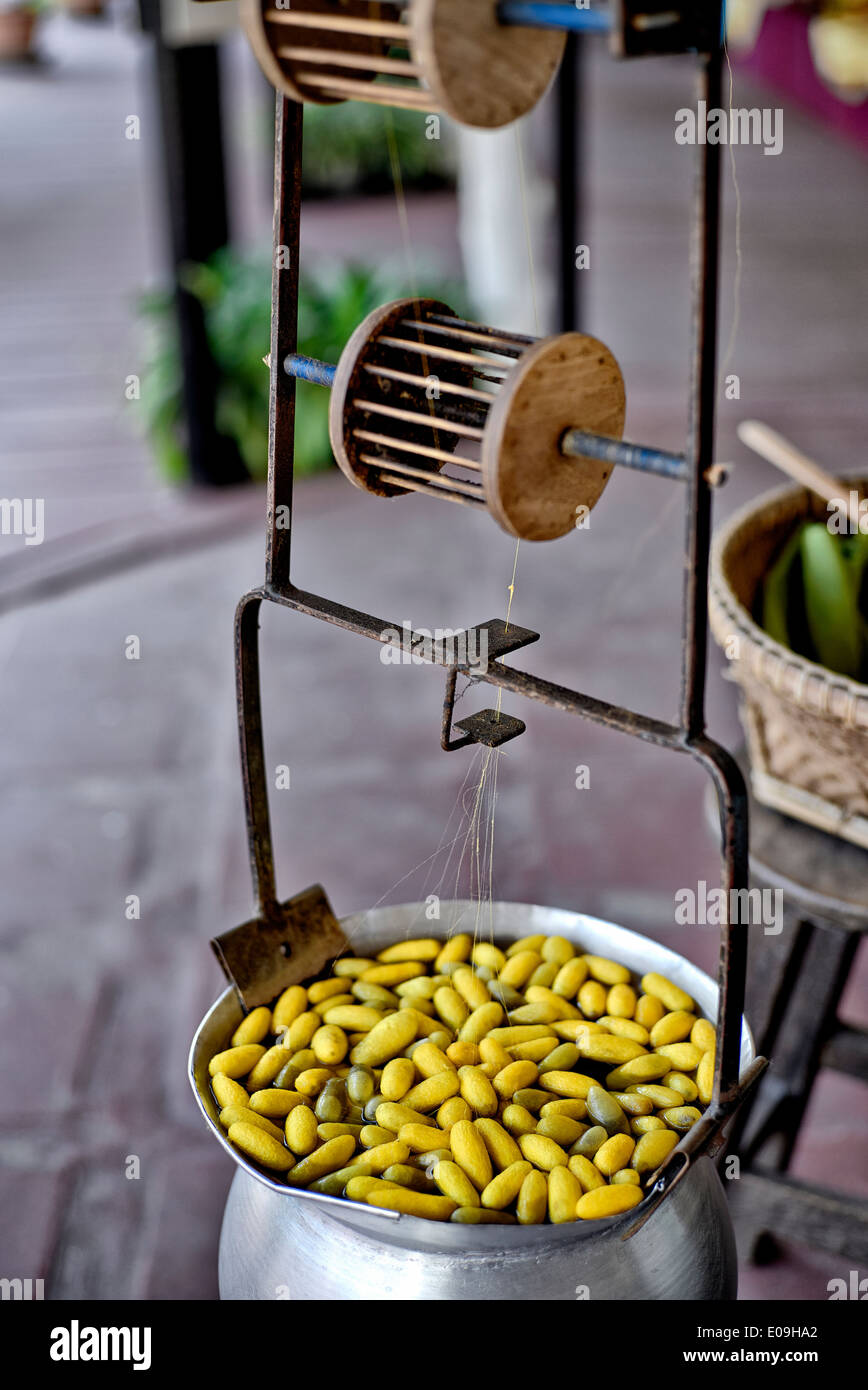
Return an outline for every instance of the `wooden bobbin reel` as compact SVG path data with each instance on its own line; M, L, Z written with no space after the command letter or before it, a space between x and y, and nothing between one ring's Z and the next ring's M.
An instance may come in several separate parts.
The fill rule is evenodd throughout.
M569 533L599 499L614 467L611 462L564 454L561 441L571 428L619 440L623 437L626 404L623 377L613 354L597 339L576 332L540 340L467 322L439 301L405 299L380 307L363 321L347 343L334 376L330 406L330 436L338 466L357 487L387 498L416 491L466 505L485 507L507 533L529 541L551 540Z
M566 40L561 31L501 25L497 17L497 0L400 0L395 4L373 0L273 0L242 0L241 19L260 65L274 87L292 100L327 103L351 99L430 112L440 110L462 124L485 128L501 127L530 112L545 92L560 65Z

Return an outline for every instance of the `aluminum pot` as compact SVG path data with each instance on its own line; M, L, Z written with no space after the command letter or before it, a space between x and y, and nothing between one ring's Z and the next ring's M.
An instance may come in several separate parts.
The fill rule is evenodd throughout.
M721 1181L710 1159L699 1159L640 1230L626 1242L622 1237L642 1213L642 1207L610 1220L554 1226L472 1226L430 1222L312 1193L299 1193L261 1172L227 1141L210 1091L208 1063L243 1016L231 987L217 1000L198 1028L190 1053L190 1079L199 1104L213 1132L238 1166L224 1216L220 1246L219 1284L222 1299L363 1300L589 1300L734 1299L737 1288L735 1242ZM504 944L535 932L568 937L582 950L615 958L640 975L653 970L664 974L690 993L705 1016L716 1018L718 987L705 973L654 941L616 925L583 914L524 904L497 903L483 906L479 935ZM474 925L478 905L461 901L441 904L439 922L426 921L424 904L381 908L344 918L341 925L355 952L366 955L412 934L442 935ZM745 1022L741 1042L741 1071L754 1059L753 1040Z

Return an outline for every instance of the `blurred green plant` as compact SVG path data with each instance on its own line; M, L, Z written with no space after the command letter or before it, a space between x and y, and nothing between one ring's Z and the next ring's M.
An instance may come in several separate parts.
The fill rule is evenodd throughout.
M251 478L262 479L267 474L269 372L263 362L270 343L270 266L269 259L224 248L206 263L185 268L181 282L203 305L207 335L217 374L216 423L218 432L234 440ZM146 350L140 386L145 428L162 473L173 483L188 481L189 467L185 446L180 357L172 292L164 290L144 295L139 303L146 322ZM357 324L378 305L414 291L369 267L351 265L303 274L299 291L299 353L335 363ZM328 468L333 462L328 431L329 390L312 384L298 381L295 438L295 472L305 475ZM465 297L453 283L420 284L418 293L447 300L461 313L465 308Z
M440 118L438 139L427 139L425 114L411 110L385 109L368 103L349 102L326 106L306 105L304 114L302 176L304 194L322 197L358 192L367 194L392 191L393 185L389 146L389 122L394 133L394 144L405 188L430 189L454 184L456 168L454 149L447 120Z

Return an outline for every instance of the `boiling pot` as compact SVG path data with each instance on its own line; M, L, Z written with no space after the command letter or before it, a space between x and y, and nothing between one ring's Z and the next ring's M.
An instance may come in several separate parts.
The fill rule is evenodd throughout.
M238 1167L226 1206L220 1242L219 1283L222 1299L363 1300L720 1300L736 1298L737 1272L734 1236L720 1179L710 1158L696 1159L649 1219L627 1241L623 1238L643 1214L642 1206L615 1218L553 1226L466 1225L433 1222L291 1188L256 1168L225 1136L210 1088L208 1064L243 1017L236 991L228 987L204 1017L194 1037L189 1060L190 1081L209 1126ZM580 951L611 957L639 974L658 971L687 991L705 1016L716 1018L718 990L711 978L676 953L635 932L581 913L524 904L496 903L481 906L482 936L503 944L537 932L568 937ZM443 937L477 919L477 903L441 902L439 922L426 921L424 903L381 908L342 919L342 928L355 953L365 956L419 931ZM740 1061L742 1074L754 1057L753 1038L743 1022Z

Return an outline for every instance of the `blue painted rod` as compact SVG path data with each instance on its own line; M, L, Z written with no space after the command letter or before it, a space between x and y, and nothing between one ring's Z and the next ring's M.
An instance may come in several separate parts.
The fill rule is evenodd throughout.
M561 441L562 452L569 456L590 458L682 481L687 478L687 465L684 456L604 437L577 429L567 431Z
M498 20L503 24L555 29L579 33L608 34L612 26L610 15L597 10L579 9L570 3L550 3L543 0L502 0L497 9Z
M672 479L683 481L687 478L687 465L683 456L621 441L577 429L570 429L564 435L560 445L566 456L591 458ZM284 369L289 376L329 387L333 385L337 368L325 362L298 354L290 354L284 360Z
M290 354L284 360L284 371L292 377L328 387L333 386L337 368L333 365L308 357L298 354Z

